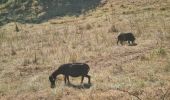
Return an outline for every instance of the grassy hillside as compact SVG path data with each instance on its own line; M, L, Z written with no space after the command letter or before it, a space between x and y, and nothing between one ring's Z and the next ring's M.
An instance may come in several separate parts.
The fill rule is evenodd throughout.
M170 100L170 43L170 0L164 0L104 0L100 1L96 0L97 4L93 3L95 7L91 6L85 13L78 13L78 17L74 10L70 14L66 13L59 17L56 16L61 13L46 10L43 10L47 15L54 14L39 23L25 22L27 21L21 23L17 16L21 15L23 13L29 14L30 9L28 5L28 11L23 11L17 15L11 15L12 21L3 18L2 25L0 29L0 100L69 100L97 100L124 100ZM89 74L92 76L92 86L89 88L83 88L80 84L80 78L71 78L71 82L75 86L64 86L63 76L59 76L56 82L56 89L51 89L48 79L49 75L62 64L70 62L83 62L89 64L91 69ZM130 46L126 43L122 46L116 44L117 36L119 32L133 32L136 38L137 46ZM5 11L9 12L10 7L6 5L7 3L1 3L1 12ZM22 17L21 21L26 20L27 17ZM86 8L86 4L78 3ZM64 12L63 13L67 12L67 10L63 8ZM87 4L91 4L90 0ZM75 4L75 9L78 7ZM13 10L20 8L20 5L19 7ZM68 11L70 10L68 5ZM9 17L9 13L5 13L7 14ZM39 20L41 17L37 17ZM86 78L84 82L87 82ZM61 7L67 8L64 6Z
M64 16L79 16L79 15L84 13L89 10L95 9L95 7L99 5L101 0L47 0L49 1L43 0L5 0L7 1L2 1L0 4L0 11L1 9L0 17L1 25L8 23L12 21L16 21L22 23L40 23L48 20L54 18L56 18Z

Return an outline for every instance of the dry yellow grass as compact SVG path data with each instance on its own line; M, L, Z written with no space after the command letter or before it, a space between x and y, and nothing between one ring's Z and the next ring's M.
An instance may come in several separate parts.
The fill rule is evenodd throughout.
M129 99L138 100L138 99L145 100L170 100L170 91L167 90L170 88L170 47L169 43L170 35L170 7L170 0L130 0L126 1L122 0L109 0L105 5L78 17L64 17L60 19L53 19L47 22L40 24L23 24L17 23L20 32L15 32L15 23L10 23L0 28L0 99L5 100L69 100L67 99L76 100L131 100ZM61 75L57 80L57 85L55 89L51 89L48 77L59 65L67 62L84 62L89 64L91 68L90 73L92 77L92 86L88 89L79 89L80 78L71 78L71 82L77 86L77 88L65 86L63 81L63 77ZM137 38L136 42L138 46L116 46L116 38L119 32L133 32Z

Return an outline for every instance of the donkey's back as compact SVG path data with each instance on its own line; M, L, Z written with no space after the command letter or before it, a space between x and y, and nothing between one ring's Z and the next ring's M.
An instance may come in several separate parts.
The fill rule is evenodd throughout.
M63 74L66 75L68 75L74 77L83 76L87 75L90 69L88 65L84 63L67 63L69 64L65 64L61 65L59 69L62 69L63 70Z

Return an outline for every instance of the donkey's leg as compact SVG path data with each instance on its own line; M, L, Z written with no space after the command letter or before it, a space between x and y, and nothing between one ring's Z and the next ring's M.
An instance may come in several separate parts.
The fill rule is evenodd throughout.
M121 45L123 45L123 41L120 41Z
M81 79L81 85L83 83L84 77L83 75Z
M64 76L64 81L66 85L67 82L67 78L68 77Z
M91 76L87 75L84 76L88 78L88 84L91 84Z
M128 39L128 43L130 46L130 41Z

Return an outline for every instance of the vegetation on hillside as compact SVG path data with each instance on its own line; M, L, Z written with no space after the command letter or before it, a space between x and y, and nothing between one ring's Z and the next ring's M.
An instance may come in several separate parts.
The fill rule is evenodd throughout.
M170 1L168 0L85 0L49 0L53 2L54 6L46 0L16 0L14 4L14 0L1 0L0 7L0 23L1 21L0 34L0 100L41 100L39 99L48 100L96 100L96 98L99 100L165 100L170 100L170 43ZM51 89L48 78L51 73L59 67L59 65L70 62L80 62L87 63L90 67L90 73L92 85L90 88L86 88L80 85L80 78L70 78L70 81L75 85L65 86L62 76L57 76L56 89ZM126 43L122 46L116 44L117 38L119 32L131 32L135 35L137 46L130 46ZM72 2L72 6L67 5L65 2L59 11L53 7L57 5L57 1L65 1ZM36 15L34 7L43 8ZM85 5L80 10L79 5ZM21 9L23 4L25 10ZM78 3L74 1L82 1ZM83 82L87 82L86 78Z
M0 17L1 25L2 25L9 22L14 21L25 23L38 23L46 21L49 19L54 18L65 16L77 16L84 13L89 10L92 9L93 9L100 4L100 0L47 0L49 1L45 0L4 0L6 1L1 1L0 6L1 14L0 12Z

